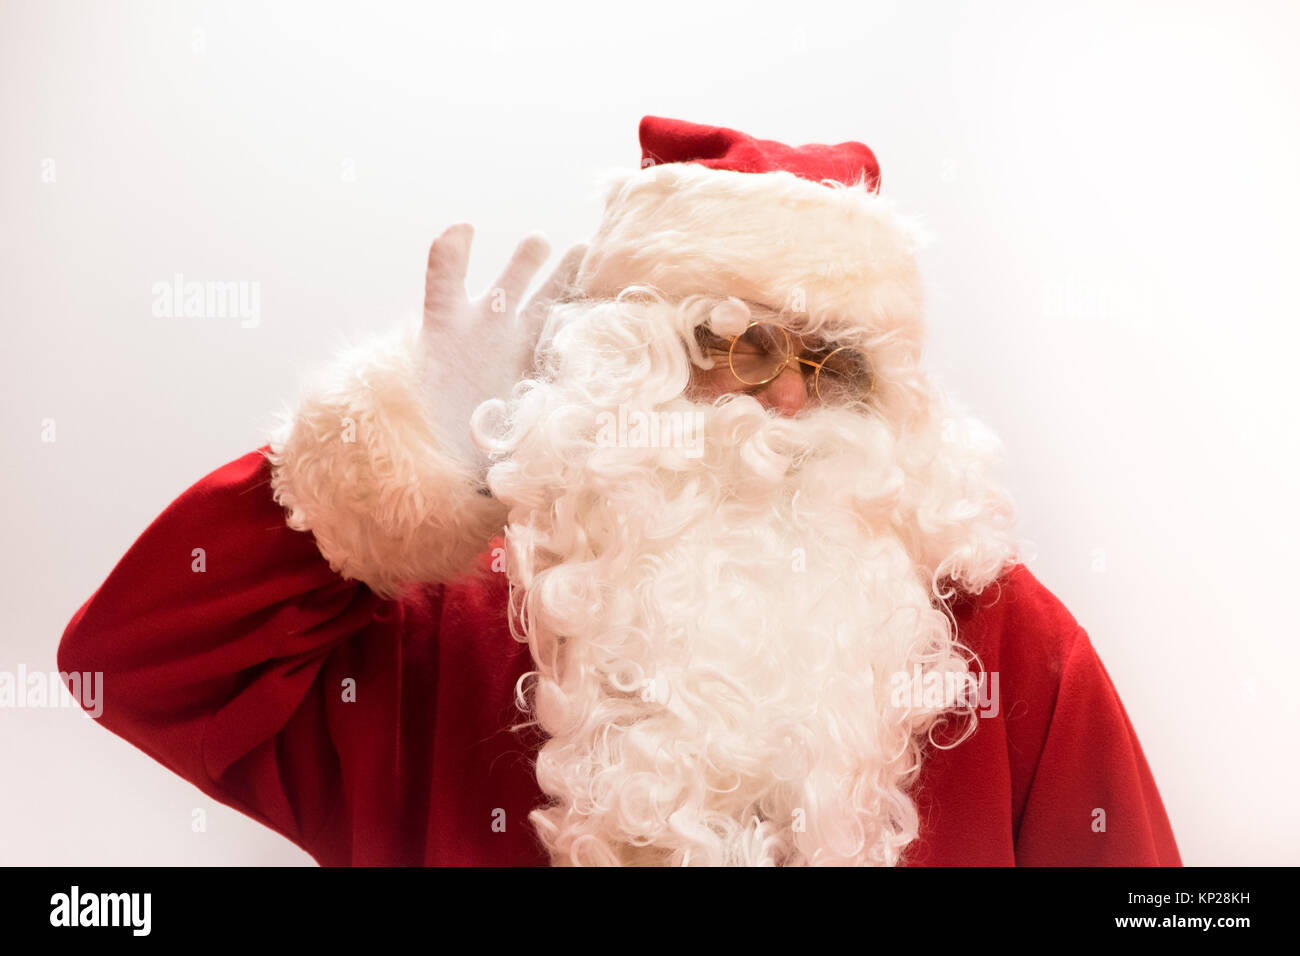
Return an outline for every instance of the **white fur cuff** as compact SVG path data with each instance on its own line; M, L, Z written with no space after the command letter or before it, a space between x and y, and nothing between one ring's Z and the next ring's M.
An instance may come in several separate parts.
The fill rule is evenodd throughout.
M313 532L319 549L336 573L361 581L381 596L394 597L405 584L448 580L467 570L504 526L505 508L480 492L482 478L437 442L429 413L418 323L347 350L306 387L297 409L280 424L271 441L272 484L275 500L288 510L287 523L296 530Z

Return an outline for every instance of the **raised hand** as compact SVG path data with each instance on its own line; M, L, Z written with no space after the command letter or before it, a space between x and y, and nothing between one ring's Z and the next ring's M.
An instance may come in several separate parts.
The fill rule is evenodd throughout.
M534 233L521 241L495 284L471 301L464 289L474 228L468 222L451 225L433 244L429 252L421 339L426 357L427 390L439 442L471 467L483 468L487 457L472 443L469 424L472 413L484 401L505 398L531 367L541 328L552 303L572 282L586 248L584 243L571 248L526 304L521 305L525 290L551 251L546 237Z

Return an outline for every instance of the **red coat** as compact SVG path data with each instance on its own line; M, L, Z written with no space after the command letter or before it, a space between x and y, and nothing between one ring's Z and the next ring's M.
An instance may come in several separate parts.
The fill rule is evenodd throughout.
M325 865L545 864L526 817L543 800L529 764L538 742L507 730L519 717L512 700L516 680L531 664L526 647L512 640L505 622L507 583L484 555L482 576L424 587L394 602L332 572L310 534L291 530L271 495L269 464L255 451L217 470L184 493L147 529L71 622L58 649L59 670L104 672L103 724L212 796L280 832ZM960 746L930 755L914 791L922 821L921 836L905 857L913 865L1181 865L1181 860L1160 796L1128 717L1086 634L1059 600L1021 564L981 596L954 605L960 637L1000 679L1001 709ZM205 571L193 570L195 548L204 548ZM355 702L344 701L344 681L355 679ZM1094 830L1095 809L1105 810L1105 832Z

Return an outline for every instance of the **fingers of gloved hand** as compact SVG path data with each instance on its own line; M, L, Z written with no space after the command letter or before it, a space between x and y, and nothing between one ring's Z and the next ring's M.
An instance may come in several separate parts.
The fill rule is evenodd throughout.
M521 241L495 284L484 294L487 312L512 316L517 309L525 291L536 273L550 253L550 242L538 232L528 236Z
M474 230L470 223L458 223L449 227L435 240L430 249L426 274L424 314L426 325L432 322L447 321L468 303L465 282Z
M521 322L526 341L532 345L537 344L546 318L552 304L572 287L582 260L588 248L588 243L579 243L570 247L536 292L530 297L521 314Z

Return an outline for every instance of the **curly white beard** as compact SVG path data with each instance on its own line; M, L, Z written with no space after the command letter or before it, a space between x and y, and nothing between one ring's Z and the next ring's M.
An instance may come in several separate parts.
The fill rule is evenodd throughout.
M919 829L909 787L920 769L929 733L940 719L973 720L972 708L895 706L888 689L898 673L968 672L971 655L959 645L943 600L954 583L977 593L1013 561L1010 501L986 474L998 443L971 419L936 415L940 394L918 382L907 429L861 406L817 409L796 418L774 417L747 395L699 406L681 397L689 374L690 333L700 311L665 303L601 302L569 305L545 375L519 389L497 449L502 458L489 475L492 492L511 507L507 536L517 637L529 643L537 670L521 700L548 737L537 758L537 780L550 802L531 817L555 864L895 865ZM673 447L630 447L636 440L610 444L608 424L621 408L634 422L638 411L689 426Z

